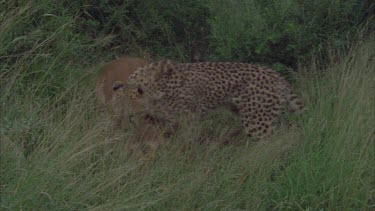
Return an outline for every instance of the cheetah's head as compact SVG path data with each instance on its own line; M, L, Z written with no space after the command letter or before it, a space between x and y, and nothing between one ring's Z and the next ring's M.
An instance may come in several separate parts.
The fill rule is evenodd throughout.
M148 101L149 104L151 100L152 101L158 101L164 97L168 88L168 83L170 83L170 78L177 74L174 68L175 64L170 60L161 60L161 61L153 63L143 67L138 68L129 78L129 79L127 84L129 88L137 92L138 97L144 100Z
M122 81L117 81L113 83L112 88L113 92L113 96L110 102L111 104L112 111L114 115L121 116L123 117L125 121L124 123L128 125L133 124L137 124L138 120L137 118L132 118L138 116L143 116L139 113L142 113L144 109L144 106L142 105L141 96L137 91L137 90L131 88L130 89L128 85Z

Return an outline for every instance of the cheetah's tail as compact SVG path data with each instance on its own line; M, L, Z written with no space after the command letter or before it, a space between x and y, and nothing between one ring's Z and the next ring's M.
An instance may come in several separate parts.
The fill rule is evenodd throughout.
M304 104L300 97L296 95L291 87L290 86L289 92L287 96L287 100L288 104L287 103L288 111L291 113L302 114L305 110Z

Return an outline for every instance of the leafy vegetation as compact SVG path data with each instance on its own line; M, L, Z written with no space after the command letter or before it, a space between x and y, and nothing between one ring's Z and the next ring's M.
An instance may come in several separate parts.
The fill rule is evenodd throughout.
M354 0L348 1L304 1L292 0L284 1L262 0L256 1L239 0L237 1L220 1L220 5L215 1L210 2L211 13L210 22L212 26L212 37L210 43L215 52L213 57L222 60L252 61L290 66L295 66L297 61L304 62L308 61L313 52L321 52L326 55L327 47L334 48L340 48L348 44L349 40L356 32L356 27L364 17L364 9L363 1L358 1Z
M28 209L57 210L186 209L307 210L370 210L375 208L375 164L374 128L375 122L375 97L373 93L375 81L375 42L370 12L375 7L366 1L255 1L171 1L167 4L163 1L58 1L4 1L0 13L0 100L1 104L0 123L0 210ZM268 140L256 144L240 137L232 144L224 145L226 132L232 128L236 118L229 115L215 115L196 126L187 126L164 144L153 160L141 160L126 149L126 143L131 139L132 131L110 136L103 131L108 121L96 111L93 79L101 62L123 52L135 55L149 55L153 58L166 57L182 61L199 60L230 60L265 63L282 69L287 66L295 68L293 78L309 110L301 117L287 116L280 121L277 132Z

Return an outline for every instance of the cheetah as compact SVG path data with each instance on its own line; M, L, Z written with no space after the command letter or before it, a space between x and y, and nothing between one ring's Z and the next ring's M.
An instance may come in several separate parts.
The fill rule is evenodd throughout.
M145 153L153 157L161 144L165 142L165 134L163 130L159 125L158 121L151 116L145 113L138 113L137 118L135 116L131 111L136 110L142 104L138 101L141 96L133 89L128 89L124 86L124 82L120 81L116 81L113 85L113 95L110 101L110 106L112 109L113 115L117 121L121 121L123 128L132 129L132 133L135 138L135 142L133 140L128 143L128 150L138 152L140 148L143 154L146 152L142 149L142 145L143 145L149 148L149 153Z
M281 113L283 107L287 107L290 112L300 113L304 110L304 106L301 100L294 92L291 86L280 74L269 68L258 65L246 63L218 62L176 63L169 60L163 60L138 68L134 73L130 75L127 84L128 88L137 92L138 102L143 106L137 106L138 110L133 112L143 112L151 115L160 120L173 124L178 124L181 119L186 119L191 113L195 114L199 117L203 116L213 109L223 106L227 107L236 114L240 116L244 132L255 140L266 138L272 133L275 120Z

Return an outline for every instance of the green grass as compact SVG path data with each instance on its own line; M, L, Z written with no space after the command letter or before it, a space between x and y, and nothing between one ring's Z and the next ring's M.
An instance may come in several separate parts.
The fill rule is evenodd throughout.
M198 144L199 136L205 135L200 131L213 130L225 126L206 122L203 126L180 133L162 147L153 161L142 161L131 155L125 150L126 134L111 138L102 131L105 120L95 113L95 100L90 88L77 88L70 90L63 108L58 106L60 98L41 104L33 99L33 90L27 90L25 95L10 96L13 105L5 105L2 118L1 159L1 209L93 209L100 210L133 208L138 209L284 209L370 210L374 208L374 101L374 54L375 40L370 40L352 48L348 55L337 57L321 77L313 67L299 72L298 77L301 85L300 89L309 110L300 118L293 118L291 128L282 123L276 133L270 140L254 144L240 139L239 144L222 146L219 142L222 137L219 133L211 133L209 144ZM11 75L10 80L17 80L18 74ZM12 89L12 84L6 84L5 88Z
M321 60L317 58L307 67L300 67L295 76L298 89L307 106L307 111L299 117L293 115L282 117L275 134L268 140L256 143L240 138L234 144L222 145L226 133L236 121L234 117L217 113L197 126L187 126L163 145L153 160L142 160L125 149L132 132L110 135L105 132L108 120L96 111L94 90L92 78L96 71L94 67L100 55L92 53L104 40L93 40L76 36L65 20L44 15L44 25L32 25L29 21L43 12L30 5L26 5L23 10L15 10L4 18L0 30L0 42L9 44L0 46L1 109L0 136L0 190L1 210L112 210L135 209L161 210L170 209L189 209L301 210L375 210L375 148L374 144L375 110L374 88L375 80L375 38L361 38L346 51L341 52L336 48L332 48L329 63L319 64ZM29 39L15 38L26 32ZM29 50L22 53L22 46Z

